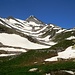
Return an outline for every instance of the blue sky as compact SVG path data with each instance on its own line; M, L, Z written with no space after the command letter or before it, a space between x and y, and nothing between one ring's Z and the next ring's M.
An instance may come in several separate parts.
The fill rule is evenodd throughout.
M34 15L35 16L42 21L46 23L52 23L56 25L60 26L64 28L71 28L75 27L75 0L0 0L0 16L5 18L9 16L13 16L13 17L25 20L27 18L31 15Z

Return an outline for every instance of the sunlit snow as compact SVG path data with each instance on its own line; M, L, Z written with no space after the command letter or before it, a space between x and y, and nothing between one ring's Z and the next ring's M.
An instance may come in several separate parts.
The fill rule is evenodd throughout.
M17 54L0 54L0 57L12 56Z
M57 56L51 58L49 58L44 61L57 61Z
M72 71L68 71L66 70L64 71L70 74L74 75L74 72Z
M22 49L11 48L5 47L0 47L0 50L8 51L12 51L17 52L15 51L20 52L26 52L26 50Z
M70 40L75 39L75 36L70 36L72 37L68 37L67 40Z
M28 71L33 72L39 69L37 68L33 68Z
M36 49L45 48L49 48L49 46L42 45L30 42L30 41L25 38L15 34L13 34L1 33L0 36L0 42L4 45L12 46L16 47L20 47L30 49Z
M49 58L44 61L58 61L58 58L67 59L75 58L75 49L72 49L72 46L69 47L64 51L58 53L58 56L57 56L50 58Z
M40 26L40 24L36 24L35 22L31 21L26 23L29 25L38 26Z

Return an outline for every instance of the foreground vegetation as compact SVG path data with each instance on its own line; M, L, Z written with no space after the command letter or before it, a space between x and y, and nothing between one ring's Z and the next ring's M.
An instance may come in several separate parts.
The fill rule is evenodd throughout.
M0 75L43 75L47 73L49 73L53 71L67 70L71 70L75 71L75 62L69 61L65 62L63 62L51 63L53 64L49 63L37 65L25 66L12 66L8 65L10 66L0 67L1 68L0 71ZM28 71L33 68L37 68L37 70L33 72Z
M9 60L11 57L7 57L8 60L7 60L0 62L0 75L46 75L46 73L50 73L54 71L67 70L71 70L75 71L75 62L73 60L65 61L51 62L46 62L44 61L45 59L56 55L56 53L54 52L50 52L46 50L40 51L39 50L37 51L31 50L33 51L29 51L26 53L24 53L20 55L15 57L14 55L13 59ZM32 72L28 71L33 68L37 68L37 70ZM5 59L7 58L3 58L3 60Z

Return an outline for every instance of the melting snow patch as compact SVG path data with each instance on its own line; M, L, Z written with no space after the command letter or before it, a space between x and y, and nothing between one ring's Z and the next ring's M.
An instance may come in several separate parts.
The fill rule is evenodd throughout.
M66 39L69 40L75 39L75 36L72 36L68 38Z
M1 47L3 48L0 48L0 50L9 51L20 52L27 52L27 51L23 49L19 49L11 48L4 47L6 48Z
M50 58L49 58L44 61L58 61L58 57L60 59L70 59L75 58L75 49L72 49L72 46L69 47L64 51L58 53L58 56L57 56Z
M52 24L49 25L52 27L54 27L54 25Z
M68 59L75 58L75 50L71 48L73 47L71 46L69 47L65 50L66 51L60 52L58 54L58 58Z
M55 42L51 42L48 44L53 45L58 44Z
M66 30L67 29L62 29L64 30L60 30L57 32L55 33L60 33Z
M72 71L68 71L66 70L64 71L70 74L74 75L74 72Z
M37 71L39 69L37 68L33 68L28 71L32 72Z
M12 56L17 54L0 54L0 57Z
M4 24L1 22L0 20L0 24Z
M44 60L47 61L57 61L57 56L51 58Z
M46 73L46 75L52 75L50 73Z
M37 62L34 62L35 65Z

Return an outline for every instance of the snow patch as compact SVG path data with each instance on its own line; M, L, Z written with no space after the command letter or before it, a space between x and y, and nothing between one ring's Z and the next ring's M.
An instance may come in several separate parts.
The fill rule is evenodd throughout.
M0 57L12 56L17 54L0 54Z
M0 20L0 24L4 24L1 22Z
M54 27L54 25L52 24L49 25L52 27Z
M68 59L75 58L75 50L71 48L73 47L71 46L69 47L65 50L66 51L60 52L58 54L58 58Z
M16 20L20 21L20 22L24 23L24 20L21 20L16 18Z
M29 25L36 26L40 26L40 24L36 24L35 22L31 21L26 23Z
M33 68L28 71L32 72L37 71L39 69L37 68Z
M12 19L7 20L11 23L17 23L17 21L13 19Z
M70 59L75 58L75 49L72 49L72 46L69 47L64 51L58 53L58 56L57 56L50 58L49 58L44 61L58 61L58 58L63 59Z
M69 40L75 39L75 36L72 36L68 38L66 39Z
M64 71L70 74L74 75L74 72L72 71L68 71L66 70Z
M58 44L55 42L51 42L50 40L49 44L52 45Z
M5 48L0 48L0 50L9 51L20 52L27 52L27 51L23 49L19 49L11 48L3 47Z
M44 60L47 61L57 61L57 57L59 56L57 56Z
M55 33L60 33L66 30L67 29L62 29L64 30L60 30L57 32Z
M46 75L52 75L50 73L46 73Z

